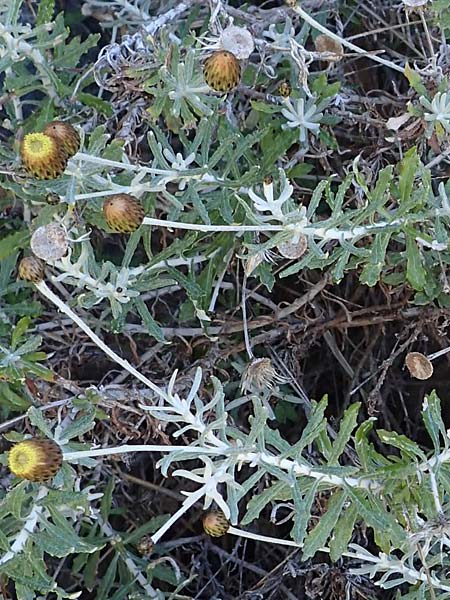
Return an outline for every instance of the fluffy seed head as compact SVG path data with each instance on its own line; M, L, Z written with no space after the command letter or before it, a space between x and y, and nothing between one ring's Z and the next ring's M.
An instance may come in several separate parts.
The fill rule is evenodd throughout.
M220 37L220 44L223 50L233 53L237 59L246 59L250 56L254 49L254 41L252 36L246 28L245 28L232 25L224 29Z
M29 256L21 259L18 269L18 273L20 278L34 283L38 283L44 279L45 271L45 266L44 262L40 259L34 256Z
M24 167L31 175L38 179L54 179L62 175L66 167L67 161L67 154L55 138L43 133L31 133L24 136L21 146L21 156Z
M36 256L46 261L56 260L63 257L67 253L68 245L68 239L65 229L60 225L56 223L51 223L47 225L39 227L33 234L30 241L30 245L31 249Z
M32 438L15 444L9 452L8 461L8 466L12 473L21 478L36 482L45 481L54 477L62 465L62 451L58 444L52 440L36 438Z
M68 158L69 158L76 154L80 147L80 136L76 129L69 123L61 121L52 121L45 126L43 133L55 139L64 150Z
M142 224L144 217L144 210L138 199L128 194L117 194L106 198L103 205L103 210L105 219L108 225L113 231L121 233L130 233L136 230Z
M222 511L217 510L215 511L209 511L204 515L202 520L205 533L212 537L220 537L226 534L230 526L229 522Z
M234 54L225 50L219 50L210 55L204 62L203 71L206 83L214 90L220 92L228 92L238 85L241 77L241 67L239 61Z
M433 366L430 360L426 356L421 353L417 352L411 352L406 355L405 364L409 371L412 377L420 380L424 380L428 379L432 376L433 372Z

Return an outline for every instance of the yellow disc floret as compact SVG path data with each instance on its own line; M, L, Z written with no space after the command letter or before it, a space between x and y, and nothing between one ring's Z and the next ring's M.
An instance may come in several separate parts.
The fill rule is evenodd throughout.
M37 179L54 179L62 175L66 167L67 161L67 153L55 138L43 133L31 133L24 136L21 146L21 156L23 164L27 171Z
M36 482L45 481L52 478L58 471L62 464L62 453L61 449L57 443L48 439L32 438L15 444L9 452L8 463L9 468L14 475L21 478Z

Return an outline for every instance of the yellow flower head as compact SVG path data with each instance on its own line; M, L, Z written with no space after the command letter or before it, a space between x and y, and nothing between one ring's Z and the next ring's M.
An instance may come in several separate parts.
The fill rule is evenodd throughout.
M207 512L203 517L203 528L206 534L212 537L220 537L226 534L230 526L229 522L226 518L223 512L218 510Z
M62 464L62 451L58 444L52 440L36 438L32 438L15 444L9 452L8 465L12 473L21 478L36 482L45 481L52 478L58 471Z
M67 161L67 153L60 144L57 139L43 133L32 133L25 135L21 145L21 156L23 164L26 170L37 179L54 179L62 175L66 167Z

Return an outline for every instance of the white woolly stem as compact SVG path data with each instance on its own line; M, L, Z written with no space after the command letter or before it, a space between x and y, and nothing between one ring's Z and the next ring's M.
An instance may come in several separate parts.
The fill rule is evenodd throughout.
M63 454L63 460L68 461L73 461L86 458L123 454L138 452L167 452L178 451L192 453L197 453L201 455L219 455L223 454L223 450L209 447L198 447L166 445L122 445L124 446L101 448L87 450L67 452Z
M198 501L202 498L205 492L204 487L203 487L198 490L194 492L184 501L182 505L158 531L154 533L151 537L153 543L157 543L157 542L171 527L181 516L185 513Z
M38 502L47 496L49 490L46 486L41 486L38 491L36 497L35 502L22 528L16 536L15 540L11 547L11 549L0 558L0 565L14 558L18 553L22 552L29 538L34 532L40 517L44 511L44 507L38 504Z

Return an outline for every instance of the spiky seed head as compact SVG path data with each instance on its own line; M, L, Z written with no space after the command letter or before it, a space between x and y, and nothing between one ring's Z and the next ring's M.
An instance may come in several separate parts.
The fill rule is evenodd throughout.
M60 224L55 223L51 223L47 225L39 227L33 234L30 241L30 245L31 249L36 256L46 261L58 260L58 259L63 257L67 252L69 243L66 231Z
M28 256L23 258L22 258L19 264L18 271L19 276L21 279L35 283L38 283L44 279L45 273L45 263L41 259L34 256Z
M257 391L271 390L274 386L275 383L286 383L288 380L284 377L278 374L272 363L271 359L267 358L255 358L246 366L242 374L241 381L241 390L243 393Z
M213 511L209 511L204 515L202 520L205 533L212 537L220 537L226 534L230 526L229 522L226 518L223 512L219 510L215 510Z
M302 234L298 234L291 239L280 243L276 246L279 252L283 257L290 259L297 259L301 257L306 251L308 247L308 241L306 236Z
M33 176L38 179L48 180L57 178L63 174L67 163L67 156L66 152L56 139L44 133L31 133L24 136L21 146L21 154L22 162L26 170Z
M70 158L76 154L80 148L80 136L77 130L69 123L61 121L52 121L45 126L43 133L55 139L59 143L66 153L67 157Z
M286 98L288 98L291 94L292 90L291 86L288 81L284 81L279 84L278 89L278 93L281 97Z
M412 377L420 380L424 380L428 379L432 376L433 372L433 366L430 360L426 356L421 353L417 352L411 352L407 354L405 360L405 364L409 371Z
M207 84L216 91L221 92L228 92L233 89L239 84L241 75L241 68L240 63L236 56L230 52L225 50L217 50L205 60L203 68L204 77Z
M321 34L316 37L314 42L316 51L327 55L323 58L329 62L336 62L341 60L344 54L343 45L338 41L325 34Z
M9 452L8 459L8 464L10 471L18 477L32 481L39 482L48 480L54 477L62 465L63 457L61 449L57 443L50 439L32 438L15 444Z
M144 210L139 200L133 196L128 194L117 194L106 198L103 205L103 210L105 219L108 225L113 231L121 233L130 233L139 228L143 221L144 217Z

